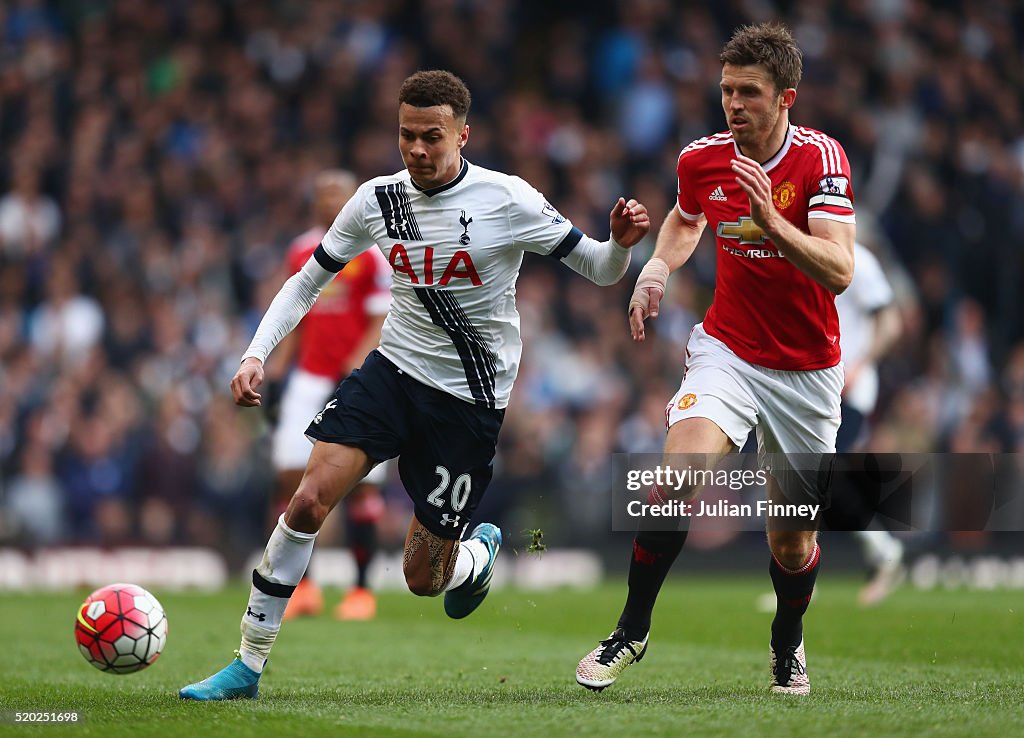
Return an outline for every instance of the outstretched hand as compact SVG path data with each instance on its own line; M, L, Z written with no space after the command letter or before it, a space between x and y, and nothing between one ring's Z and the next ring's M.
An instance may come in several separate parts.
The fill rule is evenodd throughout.
M626 200L620 197L612 209L610 215L610 226L612 238L621 246L628 248L633 246L645 237L650 230L650 222L646 207L634 199Z
M242 362L230 384L235 404L245 407L261 406L261 395L255 390L264 382L264 371L262 362L254 357L249 357Z
M661 258L653 257L642 270L639 277L629 303L628 313L631 335L634 341L643 342L646 336L644 326L644 320L648 318L656 318L659 313L661 299L664 295L670 271L668 264Z

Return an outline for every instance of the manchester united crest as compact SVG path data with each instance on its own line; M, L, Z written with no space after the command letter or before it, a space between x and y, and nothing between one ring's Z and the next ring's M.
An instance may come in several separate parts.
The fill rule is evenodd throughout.
M697 399L696 395L692 393L687 393L682 396L678 402L678 408L681 410L685 410L690 408L696 403Z
M783 210L789 207L795 199L796 195L796 188L794 184L787 180L773 188L773 202L778 209Z

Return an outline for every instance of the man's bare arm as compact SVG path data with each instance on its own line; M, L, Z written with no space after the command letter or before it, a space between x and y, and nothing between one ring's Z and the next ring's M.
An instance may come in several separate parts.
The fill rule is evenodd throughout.
M738 183L748 196L751 208L751 216L786 258L803 273L835 294L840 294L849 286L854 270L854 253L855 225L823 218L809 219L809 234L800 230L779 213L773 202L770 178L755 160L738 155L731 164Z

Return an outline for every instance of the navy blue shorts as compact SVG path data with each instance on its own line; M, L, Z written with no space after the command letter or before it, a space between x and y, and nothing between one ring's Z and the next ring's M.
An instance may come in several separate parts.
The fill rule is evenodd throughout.
M340 384L332 399L307 428L306 435L317 440L361 448L372 460L379 461L397 457L400 478L415 507L415 513L421 524L434 534L447 539L459 539L493 476L492 462L505 410L480 407L412 379L378 351L373 350L362 365Z
M836 445L837 452L842 453L850 452L861 438L866 419L864 414L843 402L841 406L841 424L837 434Z

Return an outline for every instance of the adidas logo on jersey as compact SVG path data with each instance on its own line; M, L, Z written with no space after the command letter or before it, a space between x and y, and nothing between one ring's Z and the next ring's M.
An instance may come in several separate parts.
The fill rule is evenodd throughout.
M709 196L708 200L717 201L727 201L727 197L723 191L721 186L717 186Z

